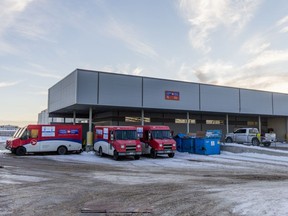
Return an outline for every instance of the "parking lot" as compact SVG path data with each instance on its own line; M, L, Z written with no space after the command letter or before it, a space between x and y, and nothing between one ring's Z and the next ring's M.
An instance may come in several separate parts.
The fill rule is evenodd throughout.
M109 157L100 158L92 152L84 152L79 155L70 154L61 156L49 154L43 155L30 155L19 157L13 155L4 149L4 144L0 144L0 215L151 215L270 215L288 215L287 203L288 195L288 157L255 153L234 153L222 151L220 155L213 155L209 156L184 153L177 153L173 159L164 156L153 159L143 156L139 161L132 158L126 158L116 161Z

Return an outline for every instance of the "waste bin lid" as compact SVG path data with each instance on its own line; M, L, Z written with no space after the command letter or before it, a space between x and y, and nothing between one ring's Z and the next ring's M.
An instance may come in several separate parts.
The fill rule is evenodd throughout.
M175 138L183 138L187 136L186 134L182 134L180 133L176 135Z

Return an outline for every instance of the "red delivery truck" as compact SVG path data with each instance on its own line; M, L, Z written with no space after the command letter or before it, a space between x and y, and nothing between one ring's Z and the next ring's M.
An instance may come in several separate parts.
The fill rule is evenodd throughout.
M94 149L100 157L104 154L111 155L115 160L119 160L119 156L134 156L135 160L140 159L142 152L140 141L138 138L137 133L136 127L130 126L95 126L94 131Z
M156 158L158 154L168 154L169 157L172 158L174 157L176 150L176 143L174 139L172 137L170 129L168 126L157 125L157 126L146 125L144 126L137 126L137 130L142 146L142 154L150 154L152 158Z
M54 125L29 125L25 127L21 128L15 132L12 138L6 141L6 148L17 155L21 156L27 153L48 152L56 152L61 155L65 154L71 151L79 153L82 151L82 125L58 124Z

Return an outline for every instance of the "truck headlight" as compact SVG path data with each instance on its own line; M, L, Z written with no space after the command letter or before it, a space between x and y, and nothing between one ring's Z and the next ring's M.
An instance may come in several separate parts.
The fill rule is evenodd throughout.
M142 146L139 144L135 147L140 148Z
M159 143L159 147L162 147L164 145L160 144Z
M177 144L173 144L173 147L177 146L175 145Z
M120 147L122 149L126 148L124 147L126 146L122 144Z

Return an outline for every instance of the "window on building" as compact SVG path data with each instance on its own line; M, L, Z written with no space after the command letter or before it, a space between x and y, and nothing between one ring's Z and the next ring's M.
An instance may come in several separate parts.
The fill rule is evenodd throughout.
M256 121L247 121L247 125L250 126L257 126L258 124L258 122Z
M206 120L206 124L218 124L219 126L219 124L223 125L224 124L224 120Z
M125 122L141 122L141 117L125 117ZM150 118L144 117L144 122L151 122Z
M180 124L182 124L186 123L187 125L187 119L175 119L175 123ZM194 119L189 119L189 124L196 124L196 120Z

